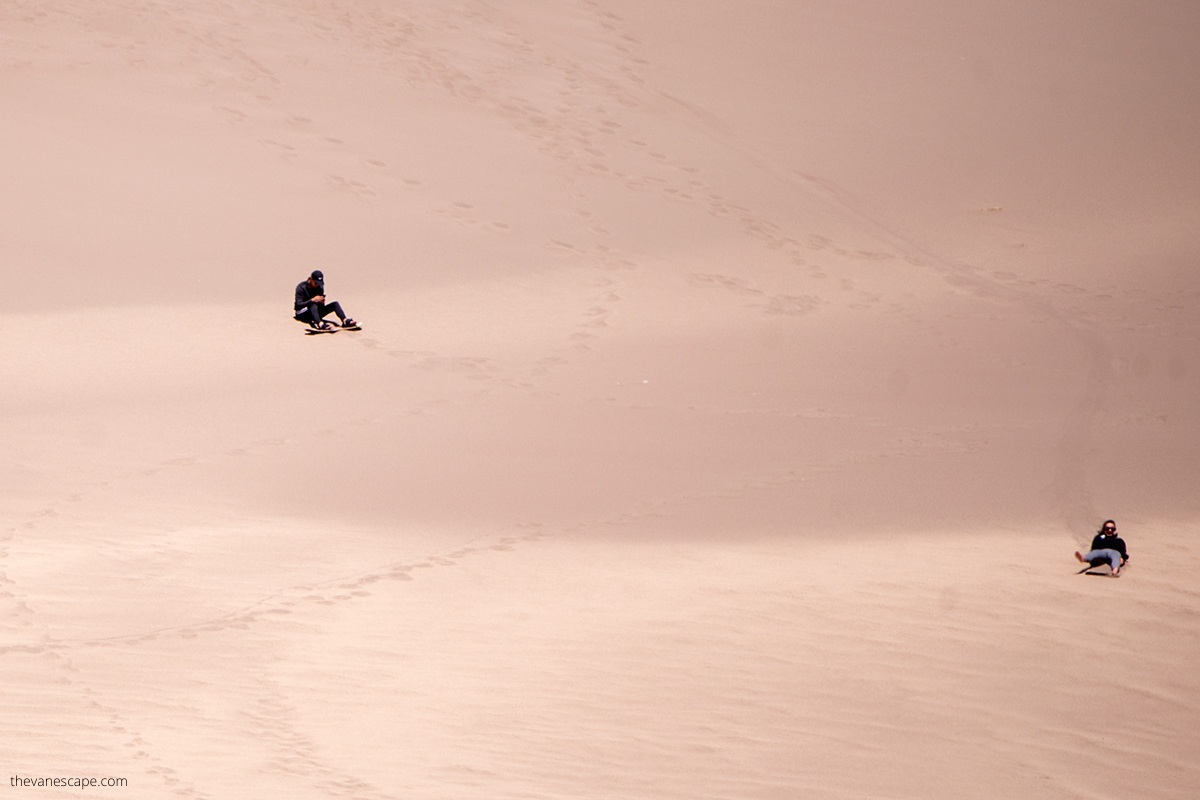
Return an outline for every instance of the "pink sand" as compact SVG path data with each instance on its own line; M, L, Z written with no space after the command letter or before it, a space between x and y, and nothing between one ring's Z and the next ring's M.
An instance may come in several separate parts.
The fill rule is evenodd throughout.
M0 229L6 285L1 410L7 467L0 485L0 752L9 776L124 778L124 788L11 789L14 797L747 799L1184 798L1200 797L1200 546L1200 321L1199 15L1190 3L715 2L281 2L38 0L0 8ZM289 316L293 286L315 268L364 331L309 338ZM1120 580L1078 574L1074 556L1105 517L1115 517L1134 557Z

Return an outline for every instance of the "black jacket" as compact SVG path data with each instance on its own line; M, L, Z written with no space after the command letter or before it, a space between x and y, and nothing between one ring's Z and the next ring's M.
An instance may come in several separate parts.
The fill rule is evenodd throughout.
M324 287L322 283L318 283L317 287L310 287L307 279L296 286L294 309L298 311L307 308L313 297L324 295Z
M1120 553L1123 561L1129 558L1126 548L1125 542L1118 536L1112 536L1106 537L1099 533L1092 541L1091 550L1097 550L1108 549L1115 550Z

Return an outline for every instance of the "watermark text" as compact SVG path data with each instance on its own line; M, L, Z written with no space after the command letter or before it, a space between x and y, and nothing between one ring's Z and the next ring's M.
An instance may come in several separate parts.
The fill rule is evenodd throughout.
M10 777L10 786L17 787L45 787L68 788L93 788L124 787L128 785L127 779L123 778L101 777L32 777L15 775Z

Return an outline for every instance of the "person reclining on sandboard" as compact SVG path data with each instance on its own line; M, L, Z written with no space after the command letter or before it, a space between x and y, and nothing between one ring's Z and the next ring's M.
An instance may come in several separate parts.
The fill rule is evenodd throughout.
M1115 522L1111 520L1106 520L1094 538L1089 552L1085 553L1076 552L1075 556L1080 562L1089 564L1089 569L1106 563L1110 565L1112 577L1119 577L1122 568L1129 558L1125 542L1117 535Z

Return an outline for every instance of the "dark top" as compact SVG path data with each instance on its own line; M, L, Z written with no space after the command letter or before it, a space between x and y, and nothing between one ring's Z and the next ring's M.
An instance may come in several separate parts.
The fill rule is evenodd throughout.
M1115 550L1120 553L1122 560L1127 560L1129 557L1127 553L1125 542L1118 536L1105 536L1101 534L1097 534L1092 541L1091 550L1097 550L1108 549Z
M316 287L311 287L307 279L296 286L294 309L298 311L307 308L313 297L324 295L324 285L319 283Z

